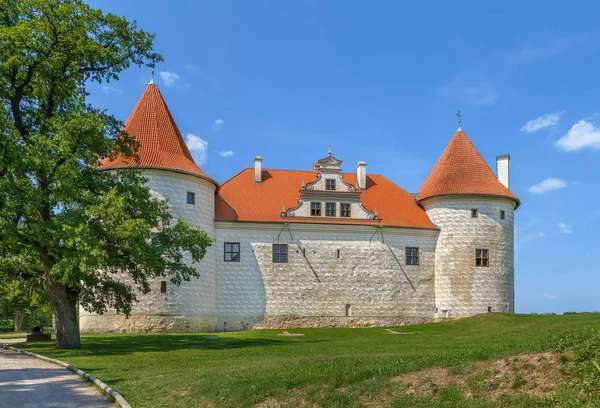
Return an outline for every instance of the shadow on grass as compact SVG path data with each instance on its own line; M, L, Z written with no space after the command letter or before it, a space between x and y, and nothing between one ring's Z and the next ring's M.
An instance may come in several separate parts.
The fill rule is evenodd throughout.
M230 338L204 334L176 335L162 334L158 335L130 335L82 337L83 348L78 350L55 350L55 356L66 355L72 355L83 356L87 355L102 356L110 356L149 352L165 352L185 350L225 350L260 347L268 347L284 345L289 345L290 341L266 339L244 339ZM38 351L42 353L48 349L48 344L40 345L28 343L23 348L34 352ZM321 342L320 340L311 340L310 343Z

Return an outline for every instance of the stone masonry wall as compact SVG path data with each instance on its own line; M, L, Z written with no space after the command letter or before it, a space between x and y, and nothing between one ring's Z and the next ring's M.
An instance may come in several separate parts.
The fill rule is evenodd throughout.
M219 330L236 330L250 328L266 328L395 325L431 321L434 317L434 253L437 231L383 228L385 244L379 232L368 242L376 228L368 226L345 226L290 224L290 232L280 224L217 223L217 325ZM241 262L223 262L223 242L240 242ZM288 243L289 263L272 263L272 243ZM420 247L420 266L405 266L405 246Z
M494 312L514 312L514 202L508 199L494 198L445 198L429 199L422 204L432 222L441 228L435 255L435 270L436 318L461 317L488 312L488 306ZM489 267L475 267L475 249L489 249ZM471 218L471 209L479 209L479 218ZM505 211L505 220L500 219L500 210Z
M150 332L173 331L214 331L216 310L215 247L211 247L205 257L196 267L201 273L200 278L194 278L189 282L183 282L178 288L167 280L167 293L160 293L160 283L164 278L158 278L151 281L152 292L138 295L139 302L135 304L130 318L112 313L97 315L80 310L80 325L82 331L96 332ZM214 221L214 195L215 187L212 183L194 176L159 170L147 170L143 173L149 180L147 184L149 188L168 200L171 213L175 220L180 219L198 225L208 233L210 237L215 237ZM195 192L195 205L187 204L187 192ZM186 259L191 263L191 256Z

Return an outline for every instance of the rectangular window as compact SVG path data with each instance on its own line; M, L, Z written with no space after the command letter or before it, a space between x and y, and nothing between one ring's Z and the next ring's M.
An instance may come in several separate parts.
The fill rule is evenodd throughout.
M187 203L190 204L195 204L195 193L191 192L187 192Z
M311 216L321 216L321 203L319 202L311 202Z
M333 217L337 216L336 215L336 203L326 203L326 216Z
M334 179L326 179L326 190L336 190L336 180Z
M500 212L500 218L501 220L505 220L505 212L506 211L502 210Z
M166 293L167 289L166 291L167 283L166 281L161 281L160 284L160 292L162 293Z
M476 249L476 266L479 267L489 267L489 251L486 249Z
M340 203L340 216L343 217L349 217L351 216L351 212L350 208L351 208L349 203Z
M478 209L471 209L471 217L474 218L478 218L479 212L478 214Z
M237 243L231 242L225 242L224 245L224 261L227 262L239 262L240 260L240 244L238 241Z
M406 265L419 265L419 248L415 247L407 247L405 248L406 254Z
M276 263L287 263L288 261L288 245L286 244L273 244L273 262Z

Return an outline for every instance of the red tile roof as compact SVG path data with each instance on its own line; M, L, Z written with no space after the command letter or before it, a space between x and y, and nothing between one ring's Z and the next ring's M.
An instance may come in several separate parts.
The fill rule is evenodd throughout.
M515 200L517 207L520 203L518 198L501 183L464 132L459 129L453 137L418 192L418 203L433 197L448 195L475 195L504 197Z
M287 209L296 206L299 199L302 180L308 183L316 179L317 171L303 171L262 169L262 183L254 183L254 168L246 168L222 185L215 199L216 220L229 221L279 222L300 223L318 223L383 226L436 229L422 208L415 203L414 196L408 193L383 176L374 174L367 175L367 188L361 192L360 199L366 209L370 211L377 209L379 220L359 220L341 219L281 217L282 205ZM356 185L356 173L343 173L344 179L349 184Z
M163 169L190 174L203 178L213 183L218 187L218 183L210 178L196 165L156 84L151 83L146 88L124 125L124 129L140 143L138 151L139 163L132 158L126 158L120 155L112 160L105 158L101 163L99 169L121 168L126 167Z

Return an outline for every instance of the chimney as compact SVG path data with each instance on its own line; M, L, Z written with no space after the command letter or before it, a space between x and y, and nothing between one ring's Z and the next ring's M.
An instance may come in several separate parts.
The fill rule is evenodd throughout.
M358 186L360 190L365 190L366 188L366 168L367 164L366 162L361 160L357 165L356 167L357 171L357 180Z
M510 155L505 155L497 156L497 164L498 180L508 189L510 189L509 184L509 167Z
M254 160L254 165L255 183L261 183L262 181L262 159L260 156L256 156Z

